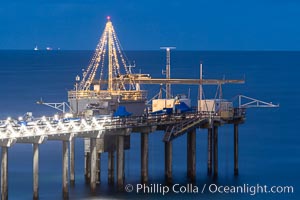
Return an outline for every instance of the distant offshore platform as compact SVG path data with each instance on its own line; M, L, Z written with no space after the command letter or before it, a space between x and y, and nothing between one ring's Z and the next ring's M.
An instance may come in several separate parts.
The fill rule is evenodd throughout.
M85 149L85 169L84 173L86 182L90 184L91 192L95 192L101 180L100 165L102 154L108 153L108 180L110 184L117 182L117 187L120 191L124 191L125 177L124 169L126 160L124 151L130 148L130 135L139 133L141 137L141 183L149 183L148 158L149 150L148 141L150 135L162 130L165 134L162 140L165 147L164 155L165 159L165 173L166 183L172 183L172 168L173 146L172 141L187 133L187 176L194 182L196 175L196 129L207 129L207 174L217 179L218 173L218 143L223 141L218 141L218 129L225 124L232 124L234 128L234 174L238 175L238 126L245 122L246 109L252 107L279 107L276 105L241 95L237 96L237 106L233 102L222 98L222 84L243 84L245 80L203 79L202 74L202 65L200 65L199 79L171 79L171 68L170 55L171 47L166 47L166 78L152 78L150 74L138 74L132 73L130 64L122 49L109 16L107 19L106 26L90 62L81 77L77 75L73 90L68 91L68 103L48 103L41 101L37 102L63 111L61 115L37 118L32 118L32 113L28 113L22 118L17 119L9 118L0 122L0 145L2 149L1 168L1 196L3 200L8 199L8 149L17 143L26 143L33 144L33 199L39 199L39 146L49 140L55 140L62 141L62 194L64 199L69 197L69 184L75 185L75 139L84 139ZM174 84L199 85L199 93L196 106L191 105L191 99L184 95L173 96L171 87ZM141 89L140 84L157 84L162 86L158 95L148 101L147 91ZM217 90L216 97L212 99L203 98L204 85L216 85Z
M50 51L55 50L51 47L46 47L45 50ZM40 50L37 45L36 45L33 50L35 51L39 51ZM58 50L60 50L60 48L55 49Z

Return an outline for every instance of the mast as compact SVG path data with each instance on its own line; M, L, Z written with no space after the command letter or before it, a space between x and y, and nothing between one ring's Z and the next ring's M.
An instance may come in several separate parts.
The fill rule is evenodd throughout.
M203 95L202 80L203 76L202 71L202 63L200 63L200 76L199 91L199 100L200 106L199 107L199 111L201 111L201 103Z
M166 79L170 79L170 48L168 48L167 47L166 52L167 50L166 55L167 53L166 57L167 55L166 64ZM170 96L171 92L171 84L167 83L169 84L166 84L166 87L167 97L165 98L169 99L171 95Z
M161 49L166 49L166 79L170 79L171 77L170 78L171 73L170 58L170 51L171 49L175 49L177 47L161 47ZM171 97L171 85L170 83L166 83L166 99L170 99Z
M129 74L127 67L126 69L127 64L127 60L126 56L122 53L121 45L118 39L112 23L110 17L108 16L105 28L102 34L98 43L94 54L87 68L83 71L83 75L80 83L79 84L78 90L83 90L87 91L91 90L91 86L98 77L99 82L107 78L107 91L111 92L117 88L122 90L126 90L124 83L122 81L118 83L120 87L116 87L114 84L113 79L119 77L123 74ZM129 84L134 88L134 82L132 79ZM121 66L124 67L125 72L121 72ZM108 66L107 70L103 69Z
M108 22L107 21L108 33L108 91L110 91L110 93L113 89L112 83L113 75L113 60L112 62L113 56L113 43L112 28L112 24L110 20L110 19L109 15L107 18Z

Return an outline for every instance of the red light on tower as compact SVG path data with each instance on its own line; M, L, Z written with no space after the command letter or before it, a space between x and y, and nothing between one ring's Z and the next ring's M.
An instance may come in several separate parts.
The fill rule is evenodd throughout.
M110 20L110 16L107 16L107 20L109 21Z

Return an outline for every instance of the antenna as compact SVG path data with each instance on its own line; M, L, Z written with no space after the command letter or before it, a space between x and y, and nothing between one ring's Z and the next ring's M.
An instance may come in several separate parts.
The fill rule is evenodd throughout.
M128 73L131 74L132 74L132 68L135 68L135 61L133 65L130 64L125 67L128 68Z
M172 49L176 49L176 47L160 47L160 49L165 49L166 51L166 79L170 79L171 72L169 71L171 71L170 60L170 50ZM167 83L166 86L166 97L167 99L171 98L171 84Z
M199 94L198 98L200 105L201 105L202 98L203 96L203 89L202 85L203 77L203 67L201 61L200 63L200 76L199 87L199 91L197 92L199 92L198 96ZM199 111L201 111L201 107L202 106L200 106L199 107Z

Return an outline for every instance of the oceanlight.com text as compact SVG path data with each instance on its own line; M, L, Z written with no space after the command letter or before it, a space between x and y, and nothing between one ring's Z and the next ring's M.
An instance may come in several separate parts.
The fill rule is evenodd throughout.
M229 186L213 184L209 184L211 185L208 185L208 191L211 193L231 194L248 194L254 196L252 195L261 194L279 194L286 193L286 194L295 192L294 191L294 187L292 186L274 186L262 185L258 184L254 185L245 184L237 186Z

